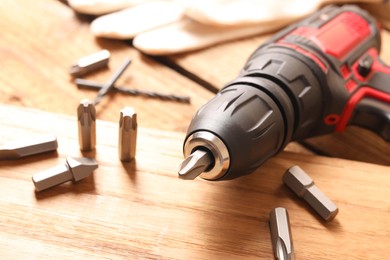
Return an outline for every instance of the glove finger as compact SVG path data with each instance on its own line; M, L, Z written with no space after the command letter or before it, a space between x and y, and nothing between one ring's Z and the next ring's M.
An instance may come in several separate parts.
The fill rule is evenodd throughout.
M175 23L137 35L133 41L133 45L142 52L152 55L167 55L179 53L196 50L214 45L219 43L264 33L276 30L291 22L291 19L280 20L276 22L260 25L240 27L214 27L198 23L189 19L183 19L182 21Z
M80 13L94 15L99 15L108 13L116 11L145 2L149 1L151 0L68 0L68 4L69 4L71 8Z
M96 36L117 39L130 39L138 34L158 27L164 25L178 21L184 16L184 9L179 5L172 2L164 1L152 1L147 3L128 8L121 11L102 16L94 20L91 24L91 31Z
M309 1L305 0L276 0L272 1L246 0L201 0L197 1L185 0L180 0L181 4L186 7L185 12L186 15L197 22L214 26L238 26L260 24L258 23L277 21L281 19L288 19L299 18L309 14L317 9L323 0L313 0Z

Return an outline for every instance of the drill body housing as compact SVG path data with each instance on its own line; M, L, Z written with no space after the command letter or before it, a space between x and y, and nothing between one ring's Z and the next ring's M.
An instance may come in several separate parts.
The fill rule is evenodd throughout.
M204 149L208 151L213 162L200 176L208 180L231 179L252 172L269 158L282 150L291 141L344 130L347 125L353 124L369 128L383 137L386 141L390 141L390 69L377 57L380 50L380 34L375 20L364 11L354 6L347 5L342 7L329 6L298 23L284 29L258 48L251 56L238 77L227 85L211 100L196 113L189 127L184 145L184 154L186 158L197 149ZM223 144L213 145L214 140ZM213 137L202 138L209 135Z

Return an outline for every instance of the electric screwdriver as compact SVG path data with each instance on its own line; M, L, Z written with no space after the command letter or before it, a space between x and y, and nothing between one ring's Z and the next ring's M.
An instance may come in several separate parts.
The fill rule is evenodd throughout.
M229 83L212 99L199 109L190 123L184 143L184 160L179 171L179 179L193 179L199 176L208 180L221 180L232 179L250 173L271 157L277 154L291 141L317 136L337 131L343 131L347 125L355 125L367 128L382 136L385 141L390 141L390 67L385 65L378 56L380 49L380 34L377 22L365 11L356 6L346 5L341 7L335 6L327 6L305 19L282 30L258 48L250 57L238 77Z

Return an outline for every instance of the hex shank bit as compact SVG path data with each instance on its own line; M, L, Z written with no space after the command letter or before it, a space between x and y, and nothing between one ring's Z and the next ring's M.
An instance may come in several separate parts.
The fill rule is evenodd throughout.
M130 107L125 107L120 111L119 130L119 134L118 149L119 157L121 161L130 161L135 158L136 151L137 133L137 115L134 109Z
M37 191L41 191L68 181L72 181L77 182L91 175L94 170L98 168L97 162L93 159L87 158L77 158L67 157L65 165L61 165L54 167L42 172L33 175L32 179L34 184Z
M56 150L58 146L57 140L55 134L47 134L41 136L9 142L4 144L0 146L0 160L17 159L32 155L43 153Z
M78 134L80 150L83 151L90 151L94 149L96 144L96 111L93 102L87 99L83 99L80 103L77 110L78 120Z
M270 218L269 222L271 234L271 238L272 242L275 259L282 260L294 260L294 250L290 226L288 213L286 209L281 207L277 207L270 212Z
M284 183L298 196L304 199L324 220L328 221L333 219L338 213L338 207L318 188L310 177L298 166L294 166L287 170L283 177Z
M109 61L110 56L110 52L107 50L102 50L100 51L92 54L79 59L70 69L69 72L72 76L76 77L77 76L81 76L88 73L102 68L107 66Z

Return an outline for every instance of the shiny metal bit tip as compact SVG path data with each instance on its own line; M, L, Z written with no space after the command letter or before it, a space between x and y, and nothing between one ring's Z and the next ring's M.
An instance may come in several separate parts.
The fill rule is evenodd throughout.
M197 150L194 152L181 163L180 169L178 173L178 177L182 179L191 180L195 179L198 176L202 173L207 170L212 163L212 159L209 153L205 151L201 150Z
M6 143L0 146L0 160L17 159L28 156L47 152L56 150L58 146L57 140L55 134L48 134L40 136L33 137L26 139L19 140Z
M119 157L121 161L130 161L135 158L136 151L137 133L137 115L134 109L130 107L125 107L120 111L119 130L118 149Z
M77 109L78 127L78 134L80 150L83 151L90 151L94 149L96 144L96 111L92 101L86 99L82 99Z
M88 73L102 68L107 66L109 61L110 56L110 52L107 50L102 50L100 51L95 53L79 59L70 69L69 72L71 75L75 77L84 75Z
M298 166L294 166L287 170L283 177L284 183L299 197L303 198L323 219L327 221L332 220L338 213L338 207L318 188L310 177Z
M271 211L269 224L270 224L271 237L272 243L275 259L282 260L294 260L294 249L293 245L288 213L286 209L281 207L277 207Z
M65 164L54 167L42 172L33 175L32 180L34 184L37 191L41 191L68 181L72 181L76 182L87 177L91 175L94 170L98 168L98 164L94 159L88 158L77 158L67 157Z

